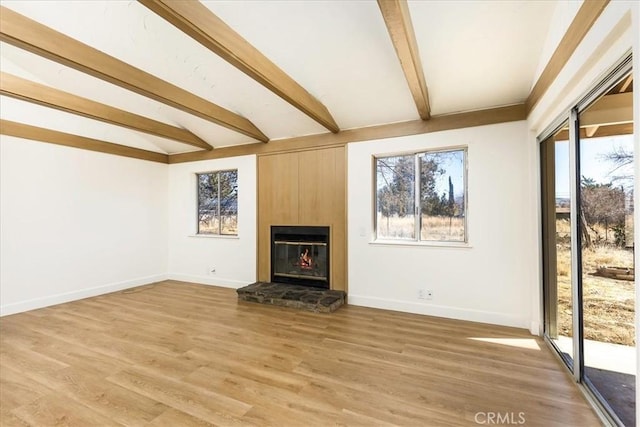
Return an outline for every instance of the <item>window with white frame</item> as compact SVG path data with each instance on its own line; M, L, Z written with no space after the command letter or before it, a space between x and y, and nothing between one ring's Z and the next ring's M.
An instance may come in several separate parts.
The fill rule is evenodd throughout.
M450 149L388 156L375 158L375 206L376 210L375 223L377 240L429 241L434 242L467 242L466 216L467 196L467 148Z
M238 174L237 170L224 170L197 174L198 234L211 235L237 235L238 227Z

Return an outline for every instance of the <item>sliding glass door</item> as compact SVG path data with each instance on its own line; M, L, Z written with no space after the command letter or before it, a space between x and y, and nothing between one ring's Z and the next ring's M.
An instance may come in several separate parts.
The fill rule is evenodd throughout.
M618 425L635 426L635 284L633 222L634 179L633 108L632 98L633 84L630 67L630 58L626 59L596 88L588 94L545 136L540 145L541 152L545 336L562 358L578 382L583 384L609 419Z
M635 298L633 220L634 166L632 83L630 74L623 78L579 114L580 206L584 239L581 246L583 343L583 379L592 390L598 393L625 425L634 425L635 411Z
M545 305L545 332L561 355L565 363L571 368L573 364L573 338L572 311L573 303L571 281L571 203L569 172L569 149L568 132L564 130L556 133L541 143L542 174L543 180L542 184L544 197L542 201L543 214L545 291L545 295L549 303ZM562 127L566 129L566 122Z

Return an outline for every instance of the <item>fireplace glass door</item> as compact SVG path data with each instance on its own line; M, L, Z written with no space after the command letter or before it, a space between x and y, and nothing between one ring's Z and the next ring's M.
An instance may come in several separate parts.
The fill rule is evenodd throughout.
M322 242L306 242L274 241L275 255L274 276L277 278L292 278L314 280L318 281L317 286L324 287L327 280L327 244Z

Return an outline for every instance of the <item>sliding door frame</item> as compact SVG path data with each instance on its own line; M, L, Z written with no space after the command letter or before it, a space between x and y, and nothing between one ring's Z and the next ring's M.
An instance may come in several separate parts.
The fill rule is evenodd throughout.
M581 179L580 156L580 140L579 111L575 106L569 113L569 165L570 187L570 219L571 241L571 271L572 317L573 368L572 373L575 380L580 381L584 372L583 335L582 272L582 242L580 218L582 217L580 183Z
M581 206L580 130L579 115L624 77L632 72L632 56L630 51L606 73L578 100L571 104L571 108L558 117L538 136L537 141L540 146L540 167L543 185L541 193L542 225L543 267L542 276L543 308L543 328L544 339L565 363L573 378L604 421L613 426L623 426L622 422L585 374L584 362L582 261ZM552 227L543 222L549 221L549 209L553 208L555 213L555 206L549 207L552 196L548 194L550 188L554 188L549 181L555 177L555 160L548 160L555 155L547 142L568 121L569 131L570 204L572 314L572 340L573 354L571 360L563 356L561 351L553 341L555 323L549 304L557 304L557 297L555 302L550 302L552 280L558 280L551 273L550 265L556 261L550 257L550 235Z

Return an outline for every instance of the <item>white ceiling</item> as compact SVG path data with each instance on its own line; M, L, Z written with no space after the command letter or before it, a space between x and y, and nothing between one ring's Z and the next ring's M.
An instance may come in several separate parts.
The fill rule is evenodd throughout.
M459 1L409 1L410 10L418 43L434 115L516 104L525 101L534 83L533 79L537 68L556 3L555 1Z
M419 119L417 111L376 1L280 1L207 1L206 6L325 105L341 128L345 129ZM47 1L0 1L2 5L247 118L272 140L328 132L323 127L135 1ZM528 96L557 1L410 1L409 5L434 115L521 103ZM186 128L215 147L257 142L251 138L6 44L1 43L1 70L166 123ZM194 147L8 98L1 97L0 114L2 118L160 152L173 153L193 151Z

